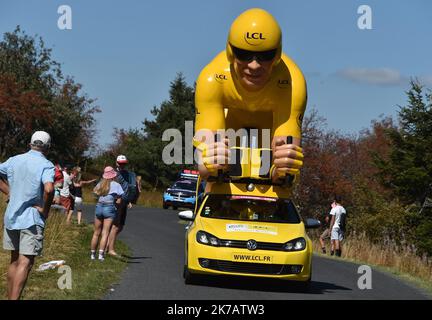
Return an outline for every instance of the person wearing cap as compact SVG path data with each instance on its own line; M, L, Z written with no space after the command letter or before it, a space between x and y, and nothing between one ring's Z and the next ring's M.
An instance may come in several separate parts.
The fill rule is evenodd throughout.
M131 208L134 201L135 203L135 196L138 192L136 177L135 173L131 171L126 169L128 162L128 158L124 155L120 155L116 157L117 170L117 174L116 181L122 186L124 193L122 197L122 201L118 208L118 214L116 218L113 223L109 236L108 244L107 249L108 254L114 256L118 256L115 250L115 244L118 234L123 230L125 223L127 214L127 210Z
M241 13L231 25L225 50L217 55L201 72L197 81L195 99L196 111L194 145L198 150L198 167L202 178L217 174L218 170L226 170L230 153L228 146L228 139L224 139L220 142L214 142L213 137L217 130L230 129L238 130L242 128L271 129L271 143L273 163L270 168L270 175L273 182L278 182L288 174L297 176L303 164L303 155L301 146L301 125L306 106L307 94L306 83L302 72L292 59L282 52L282 32L275 18L264 9L254 8ZM287 141L289 136L293 138L291 143Z
M91 242L91 253L90 257L92 261L96 259L96 251L99 239L100 237L98 259L102 261L105 259L105 251L111 227L118 214L116 204L121 206L122 198L121 198L124 192L120 184L115 181L117 174L114 168L107 166L105 169L101 180L94 189L94 193L98 196L98 201L96 205L94 225L94 233Z
M37 131L31 136L30 150L26 153L14 156L0 164L0 176L7 179L10 197L4 217L3 249L11 251L11 262L8 269L7 283L8 299L19 299L36 256L41 254L43 247L44 229L51 205L54 192L54 164L45 158L49 150L51 139L49 134L43 131Z

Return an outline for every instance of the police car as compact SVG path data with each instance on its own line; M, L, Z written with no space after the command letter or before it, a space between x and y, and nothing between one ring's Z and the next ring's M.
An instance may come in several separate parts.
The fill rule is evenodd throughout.
M200 200L204 193L204 184L200 183L197 191L197 185L199 176L199 172L194 170L183 170L180 174L179 179L171 186L164 192L163 199L163 208L166 209L171 206L175 210L180 207L194 209L197 199Z

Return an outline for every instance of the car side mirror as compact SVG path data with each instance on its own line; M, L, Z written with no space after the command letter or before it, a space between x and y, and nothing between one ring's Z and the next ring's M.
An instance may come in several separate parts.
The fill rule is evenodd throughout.
M305 222L305 228L308 229L312 229L319 228L321 225L320 221L316 219L308 218Z
M183 220L192 221L194 220L194 215L193 211L189 210L185 210L187 211L181 211L178 213L178 217Z

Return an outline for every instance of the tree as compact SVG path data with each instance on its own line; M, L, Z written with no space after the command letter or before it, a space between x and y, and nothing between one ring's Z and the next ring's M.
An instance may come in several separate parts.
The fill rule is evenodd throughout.
M422 85L417 81L411 81L411 86L410 90L406 92L408 97L408 106L400 107L399 114L399 128L394 127L388 128L387 133L391 143L391 151L388 160L376 156L376 163L380 171L380 176L384 185L392 189L407 204L418 201L422 203L429 186L432 182L432 96L430 92L424 94Z
M151 112L155 118L152 120L145 119L143 123L143 130L148 150L145 157L144 162L147 166L147 176L155 188L160 185L165 186L171 183L178 176L179 166L175 165L168 165L162 162L162 152L164 148L168 143L162 141L163 132L168 129L178 129L182 134L183 141L182 150L182 154L185 155L185 144L191 144L193 141L185 141L185 121L193 121L195 116L194 91L192 87L188 86L182 73L178 73L175 79L170 83L169 100L162 102L159 108L154 107ZM183 168L188 166L184 165Z
M430 90L424 91L423 86L416 80L411 80L411 88L407 91L408 105L399 108L399 128L388 128L387 133L391 143L391 148L388 160L379 157L375 157L382 183L388 188L407 205L411 205L415 210L410 215L410 225L414 231L415 241L420 253L432 254L431 240L432 236L432 208L426 206L423 210L419 210L431 192L432 178L432 95Z
M60 64L51 58L51 49L46 48L42 38L31 37L25 34L18 26L14 31L5 33L3 39L0 43L0 109L2 116L0 120L0 159L22 152L27 150L31 135L35 130L43 130L49 132L52 138L52 145L50 157L65 162L74 162L80 159L88 149L92 147L95 130L95 123L94 114L100 111L98 107L94 105L95 100L91 99L85 94L81 93L82 85L75 82L72 77L65 77L61 71Z
M182 134L183 141L182 150L182 154L185 154L185 144L192 144L192 141L185 141L185 121L193 121L195 116L194 97L194 91L192 87L188 86L183 75L179 72L175 79L170 83L169 100L163 101L159 107L154 106L150 113L155 117L152 120L146 119L142 122L143 126L141 129L132 128L127 130L121 129L115 129L114 134L114 141L109 147L107 151L101 154L95 162L99 164L103 163L107 165L112 163L118 154L125 154L130 161L131 168L137 172L150 187L157 188L164 187L170 184L178 175L179 170L188 166L184 165L180 166L175 164L169 165L165 164L162 159L162 152L164 148L169 142L162 141L162 136L165 130L170 129L178 129Z

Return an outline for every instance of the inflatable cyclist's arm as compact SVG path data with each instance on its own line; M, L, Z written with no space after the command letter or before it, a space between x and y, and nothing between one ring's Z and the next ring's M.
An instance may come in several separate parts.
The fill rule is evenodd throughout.
M278 137L282 137L293 136L293 143L300 146L301 138L301 129L303 117L307 102L307 91L306 82L302 73L292 60L284 56L290 69L292 94L291 95L291 100L284 99L280 104L274 115L273 127L274 131L274 140Z
M197 81L195 96L195 106L196 110L195 119L195 134L193 140L193 144L198 150L198 168L202 177L206 178L210 173L206 167L202 163L203 150L205 152L206 142L213 142L214 134L218 129L225 129L225 121L224 110L222 100L223 89L221 84L217 83L212 72L207 66L201 73Z
M274 114L273 123L274 135L272 143L272 147L274 151L276 140L281 137L285 142L288 136L292 136L292 143L298 146L301 146L301 139L302 131L301 131L303 116L305 111L307 100L307 89L305 80L301 72L293 62L290 66L291 82L292 90L291 99L285 99L278 107L278 108ZM295 181L298 181L299 168L292 173L296 176ZM273 165L270 172L272 172L274 165Z

